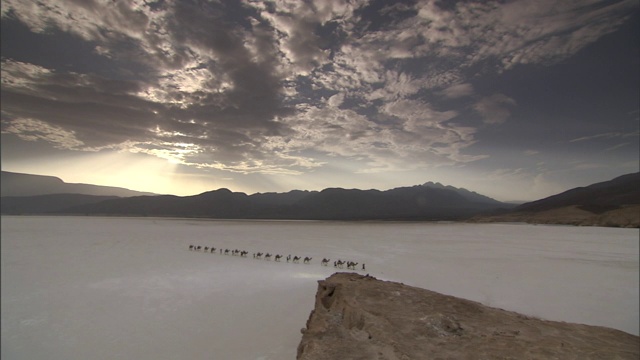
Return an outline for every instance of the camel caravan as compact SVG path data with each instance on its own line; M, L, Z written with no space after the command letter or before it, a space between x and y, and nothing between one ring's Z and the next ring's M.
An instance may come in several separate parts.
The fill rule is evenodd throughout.
M236 249L224 249L220 248L196 245L189 245L189 250L207 253L215 254L217 249L219 254L243 257L247 257L248 251ZM269 261L273 258L275 262L281 262L283 255L279 254L275 254L258 252L252 254L254 259L262 259ZM285 259L287 263L299 263L301 259L304 264L310 264L313 257L304 257L289 254ZM343 261L339 259L333 262L334 267L341 269L346 265L347 269L356 270L356 266L360 263L351 261ZM320 264L327 267L331 260L327 258L323 258ZM361 270L366 270L364 262L361 266Z

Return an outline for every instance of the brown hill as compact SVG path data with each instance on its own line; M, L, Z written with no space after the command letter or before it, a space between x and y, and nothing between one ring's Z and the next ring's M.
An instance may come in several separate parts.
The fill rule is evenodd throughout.
M492 215L475 217L470 221L479 222L523 222L541 224L557 224L640 228L640 172L621 176L611 180L584 187L575 188L562 193L539 200L523 204L510 211Z
M471 222L523 222L535 224L557 224L585 226L623 227L630 228L640 228L640 205L623 205L618 208L602 212L598 214L584 209L578 205L573 205L536 212L528 212L522 211L490 216L482 216L473 218Z
M515 208L515 212L536 212L576 205L585 210L596 214L617 209L625 205L640 204L640 172L617 177L611 180L594 184L584 187L579 187L539 200L523 204Z
M640 342L638 337L618 330L601 327L542 320L503 310L485 306L479 303L393 282L381 281L371 277L350 273L337 273L319 283L314 309L311 313L298 348L297 360L357 359L590 359L638 359L640 355Z

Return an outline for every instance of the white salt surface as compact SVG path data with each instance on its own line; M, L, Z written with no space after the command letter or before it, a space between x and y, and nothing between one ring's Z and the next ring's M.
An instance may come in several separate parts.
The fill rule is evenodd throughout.
M335 273L334 266L324 267L319 264L323 257L366 263L366 271L358 272L481 302L485 304L547 319L613 327L637 335L639 331L639 264L638 229L497 224L360 223L271 221L220 221L179 219L62 217L1 217L1 359L294 359L302 329L314 304L317 281ZM251 254L257 251L314 257L310 265L252 259ZM248 258L189 251L189 244L250 251Z

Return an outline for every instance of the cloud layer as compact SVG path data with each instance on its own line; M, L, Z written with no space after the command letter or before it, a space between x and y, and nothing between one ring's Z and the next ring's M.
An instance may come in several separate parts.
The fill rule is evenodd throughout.
M617 30L638 7L637 1L570 1L456 2L445 6L435 1L403 1L399 2L330 0L228 1L50 1L30 2L3 0L2 20L8 30L26 27L34 44L29 56L2 51L2 132L16 135L26 140L44 140L60 148L87 151L110 149L149 154L192 166L242 172L297 174L321 167L334 157L352 161L356 172L411 169L444 164L464 164L487 158L487 154L468 151L480 130L508 123L519 103L508 94L473 84L483 77L496 76L522 65L551 66L567 59L605 35ZM53 53L38 53L41 45L64 33L67 37L65 52L74 52L74 58L62 65ZM15 36L27 36L16 30Z

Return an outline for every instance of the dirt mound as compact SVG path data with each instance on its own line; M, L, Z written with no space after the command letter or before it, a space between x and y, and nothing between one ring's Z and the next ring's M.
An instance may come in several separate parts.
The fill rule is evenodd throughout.
M298 348L297 359L311 360L356 359L586 359L638 359L640 355L640 342L638 337L618 330L601 327L542 320L503 310L485 306L479 303L397 283L378 280L372 277L349 273L337 273L319 282L314 309L311 313Z

